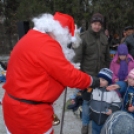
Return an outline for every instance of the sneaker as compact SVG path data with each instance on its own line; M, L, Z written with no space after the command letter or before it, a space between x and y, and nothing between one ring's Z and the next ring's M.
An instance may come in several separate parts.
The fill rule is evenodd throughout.
M82 126L81 133L82 134L88 134L88 126Z
M60 124L60 120L56 114L54 114L53 117L53 126L56 126Z

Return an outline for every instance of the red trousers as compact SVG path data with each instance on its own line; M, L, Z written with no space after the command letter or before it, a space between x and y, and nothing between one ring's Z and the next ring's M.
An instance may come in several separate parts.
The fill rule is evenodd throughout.
M41 104L35 105L29 104L15 100L11 98L5 93L3 100L3 111L5 123L8 129L11 133L12 134L43 134L49 130L51 127L52 129L53 113L53 109L51 105L45 104ZM53 132L50 133L53 134Z

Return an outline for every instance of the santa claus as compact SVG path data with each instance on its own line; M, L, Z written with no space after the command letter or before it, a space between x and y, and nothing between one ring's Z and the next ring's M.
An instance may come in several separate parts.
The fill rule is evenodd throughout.
M5 123L7 127L8 132L12 134L52 134L53 132L52 124L53 120L53 110L52 103L57 99L67 86L69 87L82 89L83 90L89 87L94 87L99 86L99 78L94 78L80 71L73 66L70 62L72 55L72 50L67 48L67 45L72 42L78 41L75 37L75 27L73 18L69 15L57 12L53 15L49 14L43 14L37 17L33 18L34 28L29 30L27 34L21 38L15 46L11 54L8 64L6 78L6 82L3 87L5 90L5 94L3 100L3 111Z

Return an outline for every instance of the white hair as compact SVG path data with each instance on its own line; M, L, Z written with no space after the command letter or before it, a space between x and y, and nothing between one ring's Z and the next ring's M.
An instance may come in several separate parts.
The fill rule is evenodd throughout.
M60 21L54 20L54 19L53 15L45 13L46 14L43 14L38 17L33 18L32 20L34 24L34 28L32 29L39 31L43 33L52 33L54 35L54 39L57 41L58 41L62 48L64 54L67 59L67 60L71 61L72 57L73 58L75 54L73 50L74 49L71 49L67 48L67 44L71 43L72 42L72 38L71 33L69 33L68 27L64 27L64 29L59 22ZM77 47L78 47L78 42L78 41L75 40L77 39L73 39L74 43L77 42L76 46L75 44L74 46ZM79 40L80 42L80 39Z

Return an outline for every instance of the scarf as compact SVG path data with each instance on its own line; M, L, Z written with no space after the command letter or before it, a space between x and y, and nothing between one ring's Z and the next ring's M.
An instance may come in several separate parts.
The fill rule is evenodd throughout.
M128 74L128 62L125 60L121 60L120 63L120 67L118 73L118 77L120 81L124 81ZM130 62L130 59L129 60Z

